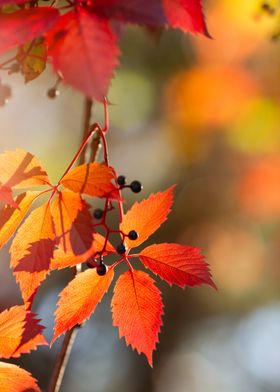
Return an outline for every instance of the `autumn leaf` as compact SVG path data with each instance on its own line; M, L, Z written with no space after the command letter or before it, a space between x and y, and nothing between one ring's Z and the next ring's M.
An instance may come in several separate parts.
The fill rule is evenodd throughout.
M46 67L47 49L44 40L40 38L33 42L25 44L24 46L20 48L17 56L20 66L20 70L24 78L25 82L31 81L38 77L45 69Z
M49 204L45 203L40 207L36 208L28 217L17 232L10 249L11 259L11 265L14 270L14 274L18 283L19 283L22 295L25 302L28 302L41 283L46 277L49 270L54 248L57 243L53 229L53 224Z
M64 81L74 87L80 90L90 98L102 101L107 94L108 89L114 70L118 64L118 59L120 52L117 43L117 38L106 19L97 16L80 7L76 7L75 11L69 12L60 17L59 21L55 26L46 36L47 43L54 68L58 72L62 75Z
M16 365L2 362L0 362L0 388L1 392L26 392L30 391L35 392L41 392L37 384L37 381L32 377L30 373Z
M60 298L57 307L55 320L54 335L52 343L62 334L73 327L77 324L80 324L90 317L97 305L101 300L111 284L114 274L113 269L109 270L105 276L99 276L94 269L89 269L78 274L60 294Z
M90 196L103 197L108 195L116 189L112 182L111 182L114 178L114 172L112 168L106 166L106 165L94 162L95 163L85 164L81 165L75 168L65 175L61 181L61 184L67 188L77 193L86 194Z
M122 0L95 0L93 6L93 10L97 13L108 18L115 19L123 23L131 23L148 26L149 27L164 27L179 28L184 32L201 33L209 37L204 18L201 0L153 0L152 2L149 0L136 0L132 1Z
M14 207L8 206L4 207L0 212L0 248L4 246L5 244L11 237L23 219L31 206L33 202L38 196L41 192L28 191L17 196L15 202L18 207Z
M52 27L58 18L59 14L58 10L52 7L39 7L24 9L11 13L0 13L0 54L18 45L21 45L28 41L41 35Z
M172 28L178 28L186 33L190 32L195 33L200 33L210 37L209 33L207 29L203 13L202 6L202 0L162 0L165 13L167 17L168 23Z
M119 333L120 337L125 337L127 345L131 345L133 349L136 349L138 353L144 353L146 356L151 367L152 367L152 355L158 341L158 336L162 323L163 306L160 292L154 284L153 280L149 275L142 271L130 270L121 275L116 284L112 301L113 325L119 327Z
M91 215L89 211L90 206L83 200L79 194L69 191L59 192L52 206L52 215L55 226L56 235L60 242L61 247L64 249L65 253L69 251L76 255L81 255L90 249L92 245L94 228L93 227Z
M139 255L140 259L146 267L166 281L171 285L175 284L183 288L187 286L191 287L203 284L207 284L215 288L217 288L212 280L208 265L205 261L205 257L201 254L201 250L197 248L189 246L184 246L173 243L166 243L162 244L154 244L144 249Z
M20 306L14 306L8 310L3 311L0 315L0 357L5 358L18 357L23 353L27 353L34 349L39 345L46 345L47 343L42 334L41 334L44 328L39 323L34 314L27 310L24 305Z
M104 249L103 256L105 256L110 253L116 253L115 249L108 240L106 244L106 248L104 248L105 241L105 237L98 233L93 233L92 238L92 243L91 248L84 253L80 255L76 255L71 251L65 252L62 246L59 246L54 252L53 257L51 261L51 269L60 269L68 267L72 267L78 264L80 264L90 260L95 253L100 252Z
M7 151L1 154L0 155L0 183L5 186L11 188L17 189L36 186L49 184L49 180L46 172L43 168L39 160L32 154L21 149L17 149L14 151ZM1 18L0 23L1 25Z
M167 22L165 14L163 8L161 0L153 0L152 2L149 0L135 0L131 1L123 0L95 0L93 4L93 10L97 13L108 18L116 19L124 23L131 23L153 27L158 26L164 26Z
M136 247L143 243L147 239L160 227L162 223L166 220L173 202L173 195L174 185L165 191L150 195L149 198L142 201L140 203L136 202L124 216L120 228L123 233L128 234L131 230L135 230L138 234L138 238L136 240L132 240L125 238L126 247L131 248Z

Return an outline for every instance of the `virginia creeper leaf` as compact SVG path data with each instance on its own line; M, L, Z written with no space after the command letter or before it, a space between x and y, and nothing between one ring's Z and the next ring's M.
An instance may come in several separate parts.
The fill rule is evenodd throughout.
M115 187L111 182L114 177L114 173L112 168L106 166L106 165L94 162L94 163L80 165L72 170L62 179L61 184L67 188L77 193L81 193L86 194L91 196L102 197L106 196L115 191Z
M95 0L93 3L93 10L98 13L102 16L109 18L113 18L126 23L132 23L141 25L154 26L161 26L165 25L167 21L164 12L161 0L135 0L131 1L123 0Z
M1 392L41 392L37 384L37 381L32 377L30 373L16 365L3 362L0 362L0 388Z
M117 38L111 29L107 20L91 13L83 8L76 7L75 11L71 11L63 15L55 26L47 35L47 42L49 49L49 53L52 58L54 69L61 74L65 82L80 90L90 98L102 101L106 95L114 70L118 64L118 59L120 52L117 45Z
M33 43L28 43L21 47L20 48L17 57L20 65L20 69L21 73L24 77L25 82L31 81L38 77L45 69L46 67L47 49L44 41L41 37Z
M81 255L90 249L92 245L94 228L93 227L91 215L89 211L90 206L83 200L79 194L69 191L65 191L58 194L52 206L52 215L54 220L56 235L59 240L61 246L65 252L71 252L75 255Z
M114 275L113 269L109 270L104 276L99 276L94 269L89 269L77 275L60 294L60 298L57 307L55 320L54 335L52 343L56 340L56 338L77 324L80 324L87 319L88 319L95 309L97 305L101 300L108 289L110 285Z
M29 191L18 195L15 201L19 208L15 208L10 206L5 206L0 212L0 248L3 247L13 234L21 222L31 206L33 202L40 193L41 192L35 192Z
M58 10L52 7L39 7L35 8L30 8L21 10L11 13L0 13L0 54L16 46L24 44L27 41L40 36L54 25L59 16Z
M119 337L125 337L127 345L131 345L133 349L136 349L138 353L144 353L151 367L152 367L152 355L158 341L158 336L162 323L163 306L160 292L154 284L153 279L143 271L135 270L133 271L128 271L121 275L116 284L112 301L113 325L119 327Z
M41 283L46 277L49 270L54 248L57 243L53 229L53 224L49 204L45 203L40 207L36 208L28 217L17 232L10 249L11 259L11 266L13 267L17 282L19 283L22 295L25 302L28 302Z
M202 4L202 0L162 0L164 8L167 18L169 26L173 28L178 28L185 32L200 33L210 37L209 33L208 33L203 13Z
M39 324L34 314L27 310L24 305L20 306L14 306L8 310L3 311L0 315L0 357L5 358L18 357L23 353L27 353L34 349L36 349L37 345L47 344L44 338L41 334L44 328Z
M60 269L77 265L85 262L91 259L94 254L103 250L105 239L103 236L98 233L94 233L92 237L92 243L91 248L84 253L80 255L76 255L71 251L65 252L62 246L60 246L55 250L53 258L51 262L51 269ZM106 248L102 255L105 255L111 253L115 253L115 249L108 240L107 241Z
M217 288L212 280L208 265L205 261L205 257L201 254L201 250L197 248L189 246L183 246L178 244L168 243L158 244L152 245L144 249L139 255L140 258L144 265L171 285L175 284L183 288L187 286L194 286L203 284L207 284L215 288Z
M12 188L16 189L48 184L49 180L46 172L43 168L39 160L32 154L21 149L17 149L14 151L7 151L1 154L0 155L0 181L2 185Z
M139 236L137 240L131 240L126 237L125 242L128 248L136 247L143 243L148 238L160 227L162 223L166 220L173 202L173 195L174 185L165 191L150 195L149 198L142 201L140 203L136 202L126 213L120 226L120 230L127 234L132 230L135 230Z

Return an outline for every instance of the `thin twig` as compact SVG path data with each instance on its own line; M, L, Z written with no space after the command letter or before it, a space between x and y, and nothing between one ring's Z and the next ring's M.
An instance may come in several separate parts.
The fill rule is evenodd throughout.
M66 333L59 353L56 362L52 376L48 392L59 392L63 378L65 370L66 369L71 351L77 334L79 325L78 325L66 332ZM84 118L82 139L83 141L86 136L90 127L92 107L92 102L90 99L86 99L84 106ZM85 150L83 150L79 158L79 164L85 163L86 157ZM73 268L73 273L75 277L81 270L81 265L77 265L77 266Z

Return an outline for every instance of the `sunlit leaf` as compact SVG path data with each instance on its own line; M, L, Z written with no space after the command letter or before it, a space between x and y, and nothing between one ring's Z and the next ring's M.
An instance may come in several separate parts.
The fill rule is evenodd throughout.
M207 284L215 288L215 284L212 280L208 265L205 261L200 249L193 247L170 243L166 243L162 244L158 244L152 245L144 249L139 255L140 258L144 265L171 285L175 284L183 288L187 286L193 287L198 285Z
M57 305L54 332L54 336L52 342L56 340L56 338L77 324L80 324L84 321L89 318L104 295L107 291L110 285L114 275L113 269L109 270L105 276L99 276L94 269L90 269L78 274L60 294L60 298Z
M152 278L147 274L141 271L128 271L120 276L116 284L112 301L113 325L119 327L119 337L125 337L127 345L131 345L133 349L136 349L138 353L144 353L146 356L151 367L152 365L152 355L158 341L158 336L162 323L163 306L160 292L156 287Z
M166 220L173 202L173 197L174 185L165 191L150 195L149 198L142 201L140 203L136 202L126 213L120 226L120 230L127 235L131 230L135 230L139 236L137 240L131 240L125 237L125 242L128 248L132 248L140 245L156 231L162 224Z

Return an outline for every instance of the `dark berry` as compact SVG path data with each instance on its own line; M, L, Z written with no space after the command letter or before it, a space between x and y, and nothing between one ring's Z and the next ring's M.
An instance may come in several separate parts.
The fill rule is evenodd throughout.
M108 269L106 265L102 263L96 267L96 271L98 275L103 276L106 274Z
M139 193L142 189L143 188L141 183L138 181L133 181L132 183L131 181L130 187L133 193Z
M121 175L117 177L117 184L121 186L124 186L126 183L126 177L122 175Z
M9 73L18 73L20 70L20 64L18 62L14 62L16 63L11 64L10 68Z
M122 243L120 244L116 247L116 251L120 254L124 254L126 251L126 246Z
M139 236L137 232L135 230L131 230L128 234L128 238L131 240L137 240Z
M103 217L104 211L101 209L95 209L94 212L94 214L93 214L96 219L101 219Z
M53 99L57 97L58 95L59 97L59 90L58 90L54 87L52 88L50 88L47 92L47 96L51 99Z

